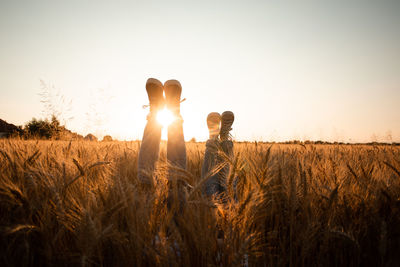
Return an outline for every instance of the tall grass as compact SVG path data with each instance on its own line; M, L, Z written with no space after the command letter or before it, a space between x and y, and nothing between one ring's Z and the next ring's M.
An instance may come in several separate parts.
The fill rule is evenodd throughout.
M235 157L226 161L232 166L227 182L227 196L223 199L207 199L201 193L202 180L200 176L204 147L203 143L187 143L188 171L175 169L173 177L167 175L172 167L166 163L165 144L161 150L160 160L151 186L144 187L137 179L138 142L83 142L0 140L0 266L9 266L197 266L400 266L400 148L391 146L273 145L254 143L235 144Z

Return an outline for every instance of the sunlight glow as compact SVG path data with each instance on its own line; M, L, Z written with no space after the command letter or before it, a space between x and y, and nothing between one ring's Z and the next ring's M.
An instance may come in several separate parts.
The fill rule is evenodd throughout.
M169 126L174 120L175 118L171 111L165 108L165 109L158 111L157 117L157 121L165 128Z

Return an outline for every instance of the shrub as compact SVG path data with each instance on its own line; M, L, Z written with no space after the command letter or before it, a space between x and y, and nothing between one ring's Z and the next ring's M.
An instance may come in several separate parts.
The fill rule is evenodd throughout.
M55 138L57 139L60 135L60 134L65 128L62 126L60 126L60 123L56 116L53 115L50 122L48 119L43 120L43 119L38 120L34 118L25 125L25 131L28 136L34 136L36 137L48 139Z
M104 136L102 141L104 142L108 142L113 141L113 139L110 135L106 135Z
M88 141L96 141L99 139L97 137L90 133L87 135L86 135L84 139Z

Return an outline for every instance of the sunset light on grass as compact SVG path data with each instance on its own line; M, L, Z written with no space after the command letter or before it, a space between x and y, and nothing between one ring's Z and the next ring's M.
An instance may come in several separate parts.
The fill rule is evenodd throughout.
M92 266L219 267L400 266L400 0L310 0L304 1L216 0L95 0L0 0L0 266Z

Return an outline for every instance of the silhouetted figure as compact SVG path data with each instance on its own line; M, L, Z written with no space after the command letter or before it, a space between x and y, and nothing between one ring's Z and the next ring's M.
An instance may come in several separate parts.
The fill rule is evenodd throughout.
M186 169L186 150L183 131L183 120L180 114L180 100L182 88L178 80L169 80L164 83L164 85L157 79L151 78L147 80L146 87L150 104L150 112L147 118L147 123L144 132L139 154L138 165L138 177L141 182L145 184L151 183L150 179L154 170L156 162L159 156L159 149L161 138L161 133L162 125L158 122L156 117L159 110L163 109L165 105L174 115L174 121L169 125L168 130L167 153L167 159L170 163L183 169ZM165 100L164 97L163 92L165 92Z
M207 124L209 131L209 138L206 143L206 149L203 162L202 171L202 178L208 178L203 189L204 193L209 196L223 193L226 189L226 180L229 174L230 168L227 158L233 158L233 144L230 132L234 119L234 114L230 111L224 111L221 116L219 113L215 112L210 113L207 117ZM207 177L211 175L210 179Z
M182 87L178 80L168 80L163 84L157 79L151 78L147 80L146 87L150 104L150 112L147 117L147 123L144 132L139 154L138 165L138 177L142 184L146 184L150 185L155 166L158 159L162 125L157 120L157 113L166 106L174 115L174 121L168 126L167 157L169 163L182 169L186 169L186 150L183 131L183 121L180 111L181 95ZM219 194L225 191L225 181L229 173L230 167L225 157L233 157L233 144L230 132L234 119L234 114L230 111L226 111L221 114L214 112L209 114L207 118L207 123L210 133L210 137L206 144L206 149L203 162L202 171L202 179L207 178L202 191L207 195Z

